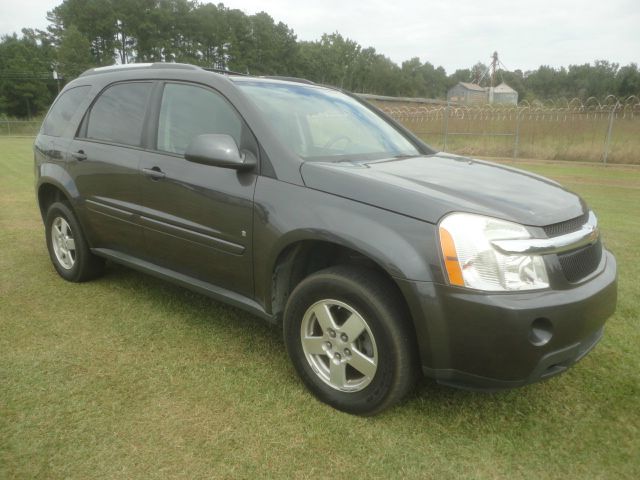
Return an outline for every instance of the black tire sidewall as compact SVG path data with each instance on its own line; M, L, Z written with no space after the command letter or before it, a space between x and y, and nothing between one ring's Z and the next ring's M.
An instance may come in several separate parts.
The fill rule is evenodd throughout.
M301 283L293 292L286 307L284 321L284 335L287 351L299 375L305 384L320 400L348 413L366 415L375 413L384 407L401 367L398 355L399 349L404 348L400 332L388 306L373 295L371 291L350 279L336 275L320 273L312 276ZM302 348L300 330L303 317L309 307L318 301L327 299L337 300L347 304L353 308L364 318L370 329L376 342L378 357L378 364L376 374L370 384L359 392L344 392L334 389L320 379L309 364Z
M75 282L79 281L82 272L83 264L88 261L90 253L85 241L78 221L70 208L65 204L61 202L56 202L51 205L47 211L45 223L47 248L54 267L60 276L69 281ZM69 269L64 268L57 259L53 248L51 228L54 220L59 217L64 218L69 225L74 239L76 256L73 267Z

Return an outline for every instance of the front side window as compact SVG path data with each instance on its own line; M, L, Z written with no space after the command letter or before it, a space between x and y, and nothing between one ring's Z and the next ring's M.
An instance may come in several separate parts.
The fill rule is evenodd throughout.
M237 145L241 146L242 122L240 116L222 96L210 90L196 86L181 84L167 84L164 88L159 118L158 128L157 149L163 151L182 155L193 138L201 134L227 134L234 138Z
M63 92L53 105L50 110L43 123L41 131L44 135L59 137L64 133L64 130L82 102L86 97L90 90L90 86L85 85L72 88Z
M135 146L140 146L147 103L152 87L151 82L128 83L116 84L110 87L102 93L91 109L88 119L86 133L86 138L114 143Z
M237 85L245 92L261 111L274 130L280 141L304 159L336 159L366 157L365 158L413 155L421 154L412 143L389 123L356 100L340 92L315 86L287 83L276 83L257 81L237 80Z

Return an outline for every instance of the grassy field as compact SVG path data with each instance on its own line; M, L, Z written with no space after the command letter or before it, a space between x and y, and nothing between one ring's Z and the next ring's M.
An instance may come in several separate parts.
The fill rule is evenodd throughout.
M30 120L4 120L0 118L0 137L7 136L34 136L38 133L43 119L39 118Z
M254 317L196 294L112 264L102 279L81 285L63 282L53 270L46 252L42 224L34 201L31 139L0 139L0 478L279 478L490 478L640 478L640 170L572 165L526 164L521 166L558 179L584 196L598 214L607 246L617 254L620 274L619 306L599 347L567 373L540 384L495 394L470 393L442 387L426 380L405 403L375 418L355 418L319 403L301 385L287 359L279 332Z

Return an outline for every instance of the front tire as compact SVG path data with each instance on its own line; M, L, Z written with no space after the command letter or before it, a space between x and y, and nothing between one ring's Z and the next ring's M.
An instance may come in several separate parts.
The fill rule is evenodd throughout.
M393 284L376 271L346 266L336 266L313 274L303 280L290 295L284 314L284 340L289 355L301 379L316 397L335 408L352 414L373 415L400 401L415 384L417 368L417 351L406 308Z
M73 282L82 282L95 278L104 272L104 260L92 254L87 243L79 223L70 207L64 202L55 202L48 208L45 220L46 241L49 254L54 267L60 276L66 280Z

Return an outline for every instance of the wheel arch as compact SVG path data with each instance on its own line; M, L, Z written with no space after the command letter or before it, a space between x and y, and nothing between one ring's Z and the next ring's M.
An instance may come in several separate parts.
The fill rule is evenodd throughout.
M59 201L64 201L71 204L70 196L57 184L50 182L43 182L38 186L37 195L38 204L41 216L45 220L47 209L52 204Z
M393 275L394 270L390 270L388 265L385 267L368 252L335 238L323 238L311 237L292 240L281 247L274 259L271 271L271 284L268 307L277 322L281 321L285 306L290 294L299 283L311 274L329 267L340 265L347 265L374 270L383 276L394 289L406 308L410 317L410 312L407 301Z
M45 218L47 207L55 201L64 200L73 206L79 196L79 193L74 183L72 178L66 170L58 165L49 163L41 165L37 185L37 198L38 204L42 218Z

